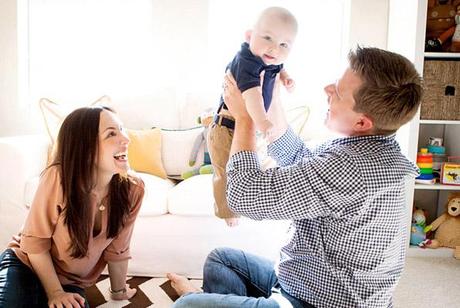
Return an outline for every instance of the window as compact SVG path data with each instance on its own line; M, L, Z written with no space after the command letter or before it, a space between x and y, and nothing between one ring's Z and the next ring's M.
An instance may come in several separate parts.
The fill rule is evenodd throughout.
M348 0L297 1L239 0L230 1L210 0L183 1L179 0L97 0L85 1L63 0L28 0L29 24L28 28L29 62L28 92L32 102L36 102L41 97L70 102L78 101L89 102L104 94L130 96L149 95L156 87L169 86L184 92L196 91L214 95L217 103L225 67L235 54L243 40L245 31L251 26L260 11L268 6L276 5L288 8L298 19L299 29L297 38L285 67L296 81L297 87L293 94L283 94L287 106L309 105L312 111L310 124L322 126L323 113L326 103L323 87L337 78L342 71L346 53L343 42L347 39L347 27Z
M40 97L47 97L58 100L90 102L103 94L119 93L120 91L142 93L149 91L158 73L157 67L158 57L155 51L163 46L158 46L154 34L153 6L151 0L135 0L131 1L113 0L74 1L70 0L29 0L29 93L34 103Z
M327 103L323 90L324 86L332 82L342 74L346 64L348 49L345 48L347 39L348 1L342 0L306 1L287 0L279 1L255 0L249 1L241 0L227 1L211 0L209 11L209 69L216 88L220 86L225 66L233 57L244 39L244 32L250 28L260 12L265 8L271 6L281 6L290 10L297 18L299 27L297 37L291 52L285 64L285 68L296 81L296 88L294 93L283 93L283 101L288 109L307 104L311 111L307 129L309 129L308 136L318 138L326 137L327 131L323 124ZM312 134L311 128L315 128L315 134Z

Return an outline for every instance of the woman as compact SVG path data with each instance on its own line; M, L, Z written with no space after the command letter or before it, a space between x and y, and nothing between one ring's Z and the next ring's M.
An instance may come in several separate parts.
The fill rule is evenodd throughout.
M42 173L38 189L21 233L10 244L0 257L0 307L89 307L84 292L84 288L94 284L106 265L108 264L111 298L115 300L129 299L136 293L136 289L131 289L125 284L128 261L130 257L129 244L135 220L139 211L144 193L144 185L141 179L127 173L129 168L127 154L129 140L119 120L112 110L106 107L87 107L75 110L66 117L59 131L56 155L51 165Z

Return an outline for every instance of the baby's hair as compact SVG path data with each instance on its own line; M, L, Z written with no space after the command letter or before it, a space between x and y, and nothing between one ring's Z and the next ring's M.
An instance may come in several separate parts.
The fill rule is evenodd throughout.
M282 21L287 24L291 24L295 32L297 32L298 24L297 25L297 20L293 14L288 10L282 7L268 7L261 12L257 20L256 25L264 18L268 17L273 18L278 18Z

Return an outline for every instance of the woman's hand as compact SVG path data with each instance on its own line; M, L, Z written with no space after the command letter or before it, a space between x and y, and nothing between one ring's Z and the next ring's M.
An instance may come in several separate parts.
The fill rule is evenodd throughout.
M131 298L136 294L137 290L138 289L132 288L131 288L126 284L124 289L116 292L110 290L110 298L113 300L127 300Z
M237 120L241 118L246 118L250 119L249 115L246 108L244 99L241 92L238 88L235 80L232 75L230 71L228 71L224 77L224 84L223 89L224 91L223 96L225 103L233 117Z
M70 308L70 307L74 308L84 307L85 305L85 300L80 294L76 293L72 293L63 291L64 290L60 290L53 293L49 296L48 305L51 308L62 308L60 307Z

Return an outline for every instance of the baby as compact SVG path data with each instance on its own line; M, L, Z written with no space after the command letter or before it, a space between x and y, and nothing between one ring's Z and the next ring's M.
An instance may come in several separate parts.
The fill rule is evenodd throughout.
M248 112L255 124L257 130L266 136L270 134L273 124L267 119L267 112L270 107L275 80L278 73L280 74L280 79L288 91L292 91L295 86L294 80L289 77L282 64L288 57L297 32L297 22L294 16L286 9L279 7L271 7L264 10L260 15L252 29L247 31L245 36L246 40L241 46L240 50L227 67L234 77L245 101ZM221 95L220 103L208 134L208 146L214 170L213 184L216 216L225 219L228 226L236 226L238 222L238 216L228 209L226 197L226 166L232 141L234 125L234 120Z

